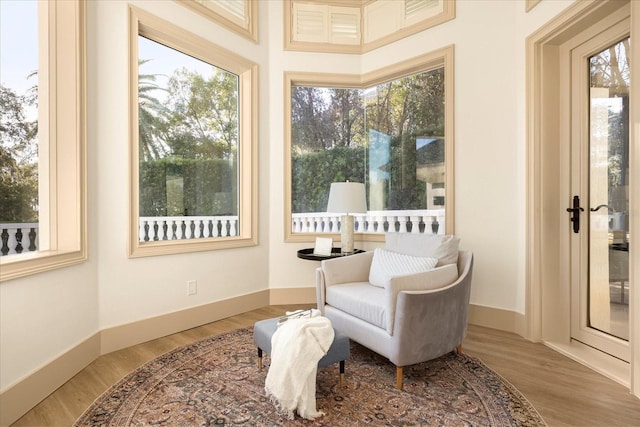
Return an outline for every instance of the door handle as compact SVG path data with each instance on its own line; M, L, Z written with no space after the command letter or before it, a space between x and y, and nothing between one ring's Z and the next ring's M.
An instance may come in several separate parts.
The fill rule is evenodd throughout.
M579 196L575 195L573 199L572 207L566 209L571 215L570 221L573 223L573 233L579 233L580 225L580 212L585 210L580 207L580 201Z
M594 208L590 208L591 213L592 212L595 212L604 207L605 208L610 209L608 205L605 204L601 204Z

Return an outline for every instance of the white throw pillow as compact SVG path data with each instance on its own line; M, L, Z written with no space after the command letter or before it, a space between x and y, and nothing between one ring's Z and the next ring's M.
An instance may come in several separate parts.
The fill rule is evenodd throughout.
M417 257L432 257L438 259L438 266L458 263L457 262L460 238L453 235L436 235L403 233L386 233L385 240L385 249L395 252L401 253Z
M427 271L433 269L436 265L439 259L430 257L417 257L403 254L379 248L375 248L369 275L369 282L373 285L379 287L386 287L392 277L408 275Z

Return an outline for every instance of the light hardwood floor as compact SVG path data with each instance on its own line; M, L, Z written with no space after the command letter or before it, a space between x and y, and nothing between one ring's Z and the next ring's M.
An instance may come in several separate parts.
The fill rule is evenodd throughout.
M577 426L640 426L640 400L634 397L622 386L540 344L528 342L517 335L496 330L470 325L463 347L463 351L482 360L488 366L512 383L536 408L550 426L572 425ZM93 401L110 386L140 365L172 349L215 334L253 325L256 321L280 315L286 310L291 310L303 306L290 305L266 307L101 356L16 422L14 426L70 426Z

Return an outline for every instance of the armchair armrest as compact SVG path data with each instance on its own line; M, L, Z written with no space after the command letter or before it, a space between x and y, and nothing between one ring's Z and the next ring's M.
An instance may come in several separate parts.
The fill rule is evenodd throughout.
M402 291L427 291L442 288L455 282L458 277L458 270L456 264L449 264L424 272L401 276L392 277L388 285L385 289L387 320L387 332L392 336L394 332L394 324L398 294Z

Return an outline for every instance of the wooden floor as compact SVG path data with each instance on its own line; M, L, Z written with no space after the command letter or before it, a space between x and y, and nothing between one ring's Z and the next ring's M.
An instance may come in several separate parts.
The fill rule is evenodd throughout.
M463 346L463 351L478 358L510 382L528 398L550 426L572 425L577 426L640 426L640 400L632 396L627 389L542 345L529 342L514 334L471 325ZM172 349L211 335L253 325L256 321L276 316L300 306L271 306L226 319L101 356L16 422L16 426L70 426L94 400L110 386L142 364Z

